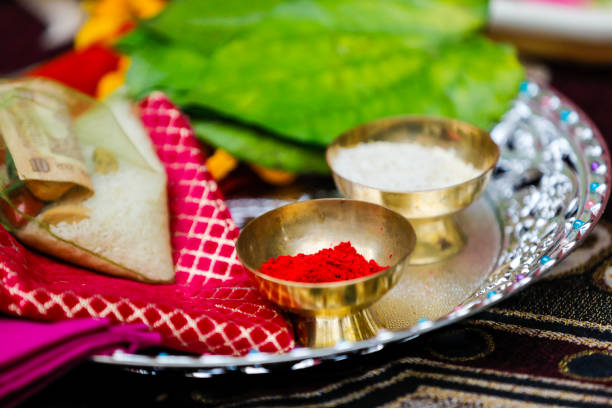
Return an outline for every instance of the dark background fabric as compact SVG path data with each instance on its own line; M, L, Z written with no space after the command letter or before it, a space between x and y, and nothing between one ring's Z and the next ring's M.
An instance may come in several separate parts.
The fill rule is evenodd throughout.
M188 378L178 371L159 372L154 376L86 362L81 365L25 403L23 407L75 407L141 406L204 407L305 406L421 407L530 406L534 404L589 407L612 406L612 290L607 279L612 262L612 227L604 220L572 258L584 260L564 272L538 283L496 307L463 322L404 343L391 345L378 352L296 371L283 370L269 374L247 375L237 372L209 378ZM612 66L590 66L567 62L535 61L550 75L551 85L571 99L590 116L610 145L612 141ZM0 75L14 74L69 48L70 43L51 50L42 50L37 42L44 28L43 24L12 2L0 2ZM603 219L612 222L610 211L606 211Z

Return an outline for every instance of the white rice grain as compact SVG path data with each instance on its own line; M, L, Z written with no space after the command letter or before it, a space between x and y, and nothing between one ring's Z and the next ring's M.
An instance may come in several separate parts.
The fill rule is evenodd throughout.
M448 150L435 146L431 147L413 143L403 143L379 141L359 145L349 148L340 148L331 165L340 176L357 183L385 191L398 192L419 191L443 188L462 183L479 175L481 171L457 156L453 150Z

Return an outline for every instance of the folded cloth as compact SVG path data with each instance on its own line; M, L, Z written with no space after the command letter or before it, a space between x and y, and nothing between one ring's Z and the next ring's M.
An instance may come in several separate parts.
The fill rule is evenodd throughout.
M154 93L140 104L142 121L167 172L171 235L176 276L175 283L170 285L152 285L101 275L48 258L25 249L7 232L0 227L0 311L14 315L45 320L60 320L82 317L108 318L113 322L143 323L163 336L163 346L198 353L244 355L253 349L268 352L289 351L294 345L291 327L282 315L257 292L237 258L234 244L239 232L214 181L205 166L205 158L185 116L162 93Z
M144 324L112 325L108 319L76 319L57 323L37 322L6 318L0 318L0 393L0 406L5 407L14 406L85 358L94 354L105 354L120 349L131 352L143 347L158 345L161 341L161 337L158 333L152 332Z

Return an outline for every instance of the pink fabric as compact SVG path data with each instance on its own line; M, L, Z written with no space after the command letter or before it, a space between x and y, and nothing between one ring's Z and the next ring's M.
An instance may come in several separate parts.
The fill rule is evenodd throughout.
M160 344L161 336L157 333L149 331L144 324L111 326L108 319L76 319L57 323L37 322L0 318L0 392L0 406L9 407L17 404L83 359L94 354L109 353L118 348L131 352L140 348Z
M291 328L283 316L256 291L236 257L234 244L239 232L214 181L205 166L205 159L186 118L163 94L155 93L141 103L141 117L168 175L168 192L174 262L176 267L176 283L169 285L152 285L101 275L36 254L22 247L9 233L0 228L0 311L14 315L45 320L59 320L81 317L103 317L115 322L142 323L161 334L164 346L199 353L243 355L252 349L269 352L289 351L294 345Z

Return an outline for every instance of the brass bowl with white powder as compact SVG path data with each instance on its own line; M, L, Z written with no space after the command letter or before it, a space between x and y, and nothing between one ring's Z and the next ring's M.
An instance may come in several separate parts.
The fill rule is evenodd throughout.
M422 116L398 116L370 122L352 129L339 136L327 149L327 160L335 182L341 194L348 198L376 203L398 212L410 220L416 231L417 244L410 260L410 264L428 264L446 259L458 253L465 245L467 239L454 218L454 214L466 208L481 195L499 158L499 149L486 131L465 122L446 118Z

